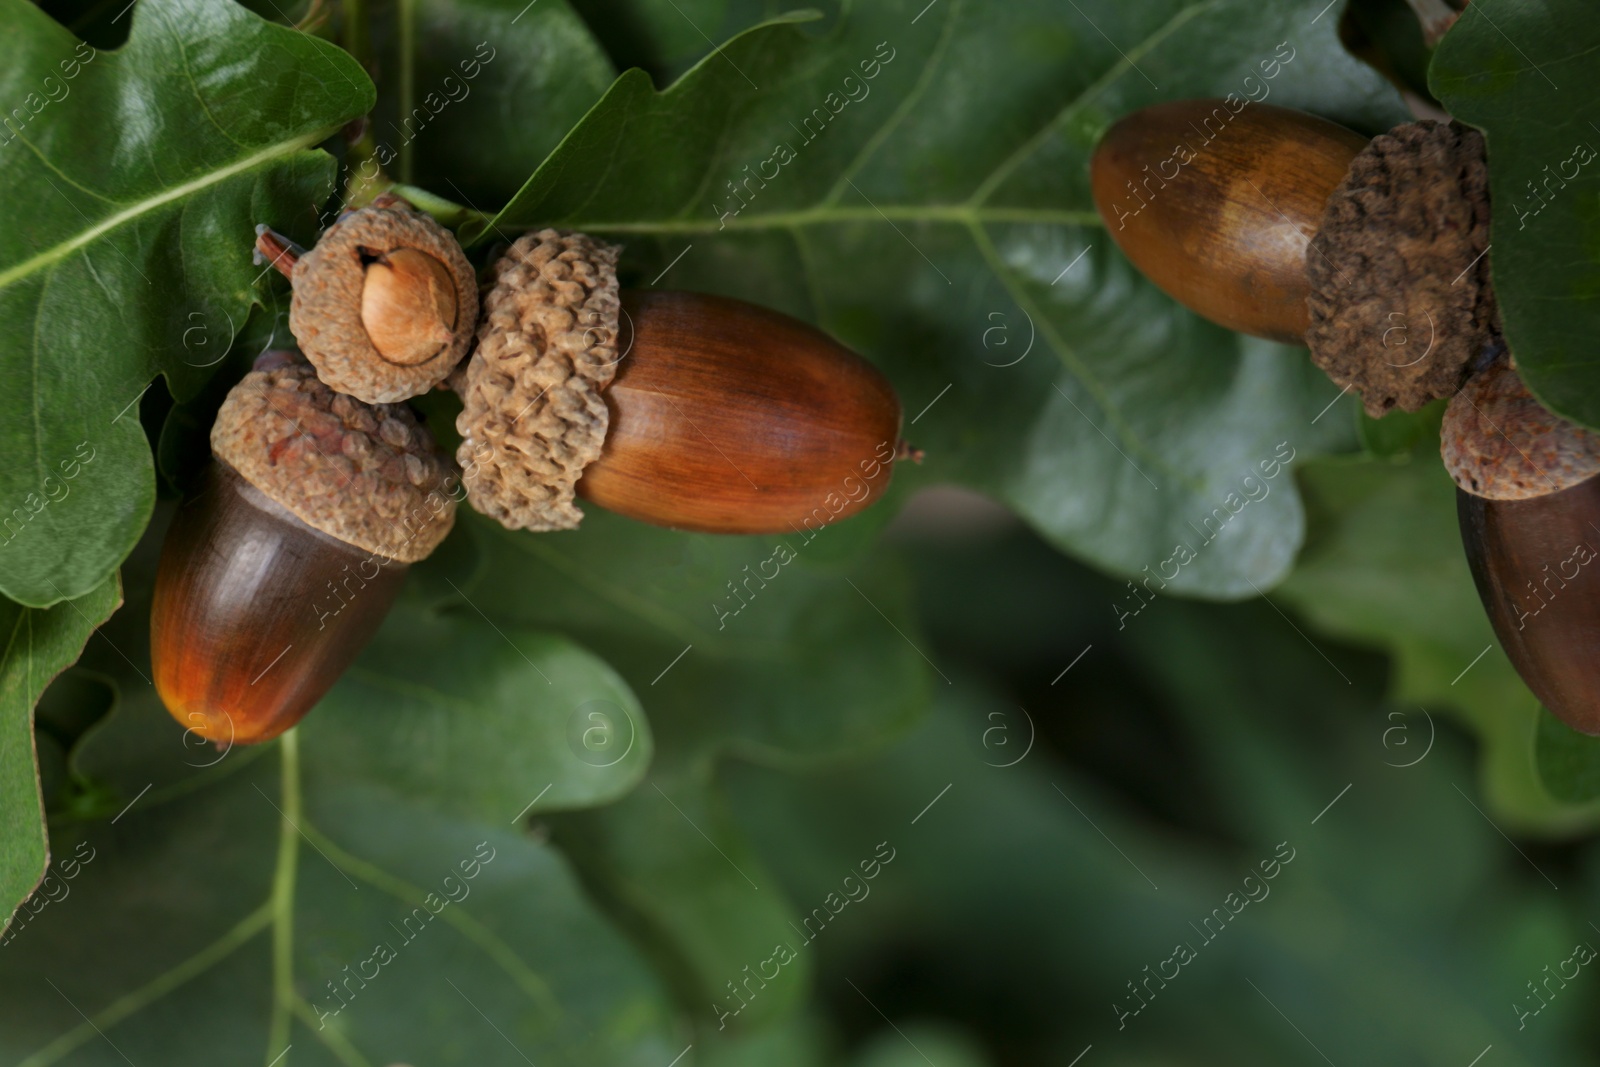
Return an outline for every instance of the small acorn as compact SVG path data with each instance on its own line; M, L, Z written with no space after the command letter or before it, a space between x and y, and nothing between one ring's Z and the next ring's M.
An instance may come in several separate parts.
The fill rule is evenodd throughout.
M775 312L727 298L680 292L619 292L614 268L619 249L581 234L544 230L518 239L495 266L495 283L484 297L478 347L453 383L463 397L458 455L469 503L510 528L573 529L582 517L574 495L634 519L685 530L741 534L813 529L859 511L882 494L898 455L901 409L893 388L879 371L820 331Z
M471 346L478 312L477 278L454 237L425 214L417 213L401 198L386 194L367 207L346 213L322 235L312 250L301 252L264 226L258 228L257 251L290 277L293 289L289 325L302 351L329 387L368 403L391 403L421 394L446 378Z
M403 405L369 405L327 388L294 353L268 352L227 396L211 432L214 461L200 490L180 506L164 543L153 593L151 647L156 689L173 717L192 732L223 745L263 742L290 728L324 695L375 633L400 589L408 565L428 556L449 531L454 519L453 471L413 413Z
M1500 362L1474 375L1447 408L1442 427L1442 456L1457 486L1458 515L1466 555L1482 602L1503 648L1527 686L1547 708L1575 730L1600 735L1600 565L1595 564L1600 531L1600 436L1551 414L1532 397L1513 368Z
M1489 209L1486 152L1481 134L1459 124L1425 121L1403 125L1372 140L1309 114L1233 98L1162 103L1127 115L1106 133L1090 161L1093 196L1109 233L1137 268L1180 303L1213 322L1257 337L1310 347L1313 360L1335 383L1356 389L1374 418L1396 407L1410 412L1455 392L1498 336L1499 322L1488 269Z

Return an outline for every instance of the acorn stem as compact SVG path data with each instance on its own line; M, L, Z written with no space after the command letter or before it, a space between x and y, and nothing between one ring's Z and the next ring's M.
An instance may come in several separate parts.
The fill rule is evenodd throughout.
M257 264L268 262L286 278L292 279L294 267L305 250L264 224L258 226L254 260Z
M902 438L897 441L894 460L898 462L908 460L913 463L920 465L925 457L925 451L913 445L908 441Z

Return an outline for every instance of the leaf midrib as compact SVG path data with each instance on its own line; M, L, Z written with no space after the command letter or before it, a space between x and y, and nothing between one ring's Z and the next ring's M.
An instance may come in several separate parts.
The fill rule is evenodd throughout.
M899 204L856 207L822 204L799 210L737 217L725 223L720 218L700 219L676 218L653 220L588 220L563 218L560 225L585 232L637 233L641 234L717 232L727 230L767 230L857 222L895 220L963 226L1014 223L1103 227L1103 220L1095 210L994 207L966 202L933 204Z
M241 159L138 201L65 240L60 242L13 266L0 271L0 290L56 263L125 224L272 160L312 147L339 127L330 127L273 144Z
M1091 83L1056 110L1044 124L1001 159L963 202L926 205L873 205L863 208L842 208L837 202L849 177L867 163L908 113L907 103L920 97L945 54L949 33L956 20L960 4L951 4L940 39L926 61L909 98L865 141L841 177L821 199L809 208L734 218L732 222L678 217L654 220L588 220L562 218L562 225L582 231L653 234L718 232L727 229L753 231L880 219L919 222L944 222L968 227L1007 222L1103 226L1103 221L1095 210L1036 209L987 206L992 195L1049 134L1117 79L1135 68L1136 61L1151 52L1181 27L1220 6L1224 0L1193 0L1135 45ZM492 229L506 216L504 210L487 217L487 229ZM656 95L664 98L681 84L683 80ZM618 122L624 129L630 116L625 110ZM613 154L622 140L620 130L613 140ZM594 182L591 188L591 200L603 182Z

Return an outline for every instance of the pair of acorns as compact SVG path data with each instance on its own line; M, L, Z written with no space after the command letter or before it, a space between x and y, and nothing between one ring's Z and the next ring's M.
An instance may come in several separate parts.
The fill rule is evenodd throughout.
M574 495L637 520L694 531L745 534L816 528L858 511L881 495L889 477L863 478L902 454L900 402L882 373L816 329L780 314L735 300L684 292L619 292L617 248L581 234L544 230L521 237L497 261L481 303L476 275L451 233L394 196L343 216L304 254L263 226L256 247L293 281L290 327L303 352L268 352L228 395L210 432L214 461L200 490L181 505L163 546L152 606L152 660L157 691L179 724L220 745L266 741L291 727L322 697L371 638L396 598L408 565L426 558L450 532L459 498L512 529L563 530L579 525ZM460 393L458 468L404 400L436 387Z
M1551 711L1576 730L1600 735L1600 576L1585 573L1600 540L1600 436L1551 414L1526 390L1505 350L1489 274L1489 206L1486 152L1481 134L1458 124L1427 121L1403 125L1371 141L1318 117L1234 98L1166 103L1134 113L1113 126L1096 149L1090 170L1094 200L1110 232L1129 259L1158 286L1196 313L1232 329L1281 342L1308 344L1314 361L1339 385L1358 390L1373 417L1450 397L1442 427L1442 456L1458 488L1458 516L1469 565L1498 639L1529 688Z

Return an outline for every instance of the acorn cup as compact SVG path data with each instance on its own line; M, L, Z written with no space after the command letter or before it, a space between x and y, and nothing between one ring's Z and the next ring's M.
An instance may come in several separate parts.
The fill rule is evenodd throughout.
M496 264L494 284L484 297L478 347L452 383L462 395L460 462L469 503L512 529L570 530L582 519L574 496L640 521L692 531L745 534L814 529L855 513L883 495L897 458L920 455L899 443L901 408L891 385L879 371L822 332L781 314L735 300L691 293L650 291L619 293L615 271L618 248L580 234L545 230L520 237Z
M398 196L385 193L367 207L345 213L321 235L311 251L302 251L264 225L257 228L257 260L272 262L292 283L289 325L304 355L329 387L368 403L391 403L419 395L442 382L471 347L478 314L477 277L453 235Z
M453 473L426 430L404 405L369 405L330 390L296 354L274 352L264 356L226 398L211 432L214 462L201 489L180 506L163 546L153 594L151 644L155 686L169 712L185 728L223 746L267 741L296 724L331 687L375 633L399 591L408 564L426 557L449 532L454 518Z
M1550 414L1532 397L1512 368L1500 363L1476 374L1449 405L1442 426L1442 455L1457 486L1458 516L1466 555L1480 596L1500 644L1529 689L1563 722L1586 734L1600 734L1600 572L1596 559L1600 538L1600 436Z
M1500 333L1490 278L1488 177L1483 138L1457 123L1425 121L1403 125L1370 141L1325 119L1234 97L1161 103L1127 115L1106 132L1090 160L1092 195L1108 231L1129 260L1156 285L1194 312L1229 329L1311 349L1312 360L1337 384L1358 390L1370 415L1377 417L1396 407L1410 412L1456 391Z

